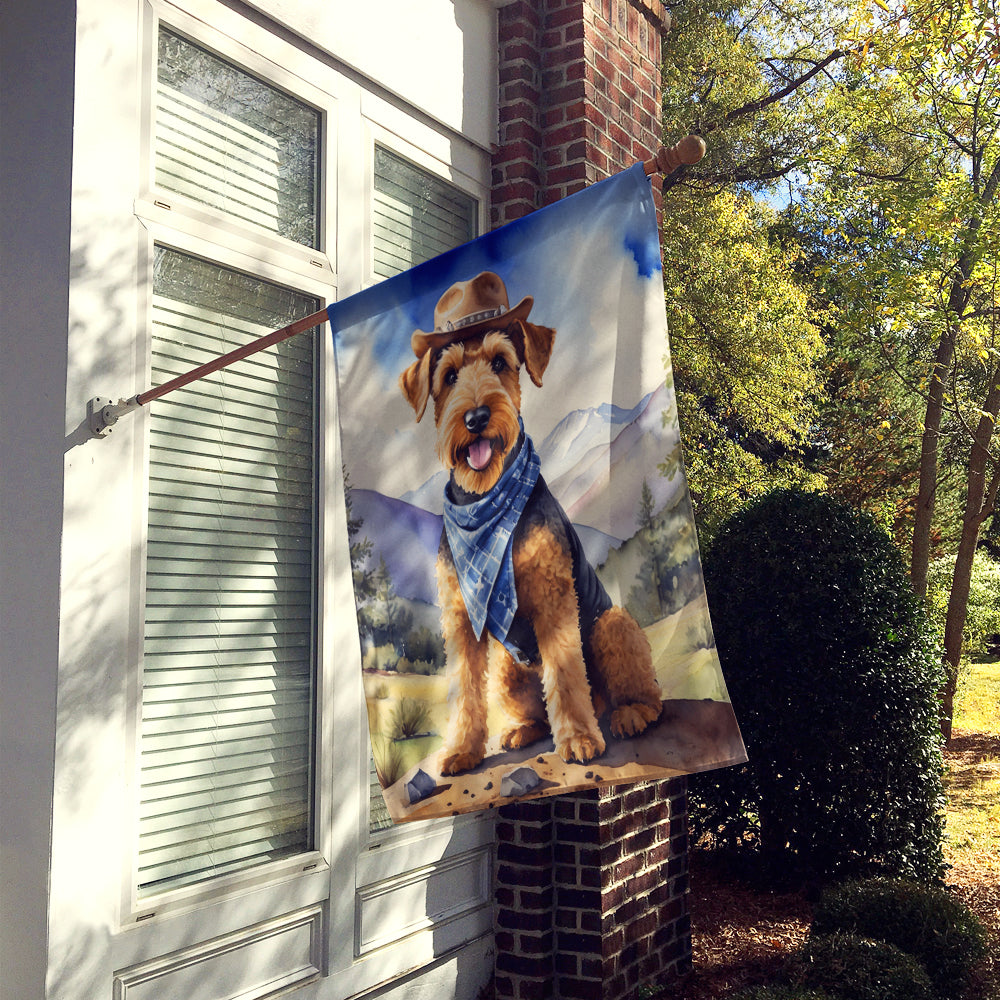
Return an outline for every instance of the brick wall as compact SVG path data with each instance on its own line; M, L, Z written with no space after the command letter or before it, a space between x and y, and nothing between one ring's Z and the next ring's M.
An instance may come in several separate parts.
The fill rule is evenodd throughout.
M517 0L499 9L499 135L493 162L492 222L495 227L576 191L654 153L661 139L659 67L662 35L669 20L661 0Z
M690 924L687 907L688 890L686 784L684 778L612 787L502 807L497 825L495 989L497 998L611 1000L630 996L643 984L664 982L687 972L691 961Z
M598 789L503 807L497 820L495 996L515 1000L617 1000L633 995L638 986L680 975L690 967L691 951L687 896L687 807L685 778ZM659 53L668 18L661 0L514 0L498 10L500 99L498 144L493 159L492 224L498 227L652 155L659 144Z

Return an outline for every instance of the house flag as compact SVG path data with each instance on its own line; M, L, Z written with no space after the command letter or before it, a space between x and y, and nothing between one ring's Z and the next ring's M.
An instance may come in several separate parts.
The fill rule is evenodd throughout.
M649 181L639 165L329 307L336 359L339 427L359 645L374 764L390 816L397 822L451 815L600 784L679 775L743 762L746 755L716 652L683 462L670 366L657 226Z

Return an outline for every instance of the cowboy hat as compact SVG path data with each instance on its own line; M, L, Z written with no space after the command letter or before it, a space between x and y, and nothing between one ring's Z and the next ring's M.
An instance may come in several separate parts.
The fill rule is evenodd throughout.
M434 330L429 333L418 330L411 335L411 346L415 355L420 359L426 352L457 341L468 339L485 330L492 329L505 329L516 320L525 320L533 304L533 297L527 296L511 309L506 289L501 277L493 272L485 271L471 279L454 283L440 298L434 310Z

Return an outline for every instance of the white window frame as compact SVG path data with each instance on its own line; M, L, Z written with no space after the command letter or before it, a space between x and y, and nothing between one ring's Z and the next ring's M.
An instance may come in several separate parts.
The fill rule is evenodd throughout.
M287 63L273 62L187 13L164 3L147 3L144 24L145 80L141 167L143 182L134 208L147 236L139 250L140 336L136 352L138 385L148 385L151 357L153 246L159 245L317 297L322 307L337 296L335 266L326 248L336 230L335 199L328 196L326 163L336 163L337 99L286 70ZM160 22L171 29L317 109L321 113L319 207L319 248L306 247L239 223L172 192L158 193L153 182L153 88L155 84L157 41ZM134 527L133 542L135 587L130 619L130 669L128 673L128 741L133 760L126 795L131 810L121 905L121 926L136 926L160 915L187 911L250 888L283 883L303 873L322 873L328 870L329 846L319 825L319 767L314 768L312 795L314 848L303 853L141 898L138 894L136 867L139 789L139 735L141 723L142 636L144 624L150 428L147 406L136 414L136 509L141 515ZM318 569L314 661L317 728L323 691L330 683L332 670L322 633L329 582ZM333 543L329 531L329 491L317 468L317 516L318 568L332 564ZM329 375L330 351L323 327L319 333L316 388L322 413ZM294 61L296 50L261 30L261 47L285 48L284 59ZM322 419L318 422L317 456L325 456L328 436ZM315 736L313 750L318 765L321 755Z
M142 133L141 180L133 208L142 230L138 254L138 339L135 355L136 386L149 386L153 245L158 244L315 295L323 305L373 284L371 228L375 142L466 192L478 201L479 233L488 226L490 167L488 153L393 98L370 91L352 71L315 57L225 5L208 0L144 0L142 23ZM323 940L319 974L325 977L322 996L348 996L403 975L492 930L491 875L494 812L394 827L369 835L367 722L361 681L360 646L353 604L336 414L336 378L329 326L319 329L318 497L318 564L315 756L313 803L315 839L313 851L139 899L134 869L137 835L149 423L144 407L135 413L132 568L127 695L125 802L128 816L112 962L125 978L196 942L224 938L284 914L315 911ZM308 248L238 223L174 193L160 194L153 184L152 113L159 20L164 25L322 111L319 249ZM450 907L404 919L395 931L372 935L369 922L381 899L411 898L433 879L450 878L454 872L470 894ZM355 775L350 794L343 795L343 775Z

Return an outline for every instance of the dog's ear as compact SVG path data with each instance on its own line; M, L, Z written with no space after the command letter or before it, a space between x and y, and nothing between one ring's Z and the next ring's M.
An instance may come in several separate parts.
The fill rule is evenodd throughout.
M515 320L512 331L514 343L520 359L525 366L533 383L537 386L542 387L542 376L550 359L556 333L555 329L539 325L523 320Z
M433 351L428 350L417 360L401 373L399 377L399 385L404 396L415 411L417 423L422 419L430 393Z

